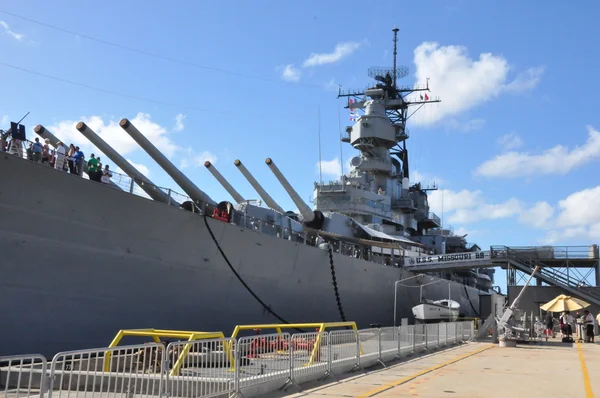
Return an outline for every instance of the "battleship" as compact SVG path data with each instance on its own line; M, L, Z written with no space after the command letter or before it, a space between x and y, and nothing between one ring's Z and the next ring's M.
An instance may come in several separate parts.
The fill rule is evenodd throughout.
M2 319L0 355L36 352L49 356L63 350L106 346L119 329L147 328L230 332L236 324L247 324L356 321L360 328L372 324L391 325L403 317L413 321L412 308L421 302L421 293L429 300L451 299L460 305L460 317L478 317L480 294L492 294L493 270L417 274L403 268L407 261L427 256L478 252L482 249L442 226L440 218L429 210L428 188L410 180L406 124L411 107L440 100L428 98L429 86L398 87L397 80L408 75L408 68L396 66L397 28L394 32L394 67L369 69L369 75L376 81L363 90L338 92L354 119L341 139L357 151L349 172L338 181L315 183L313 207L304 202L271 157L264 162L299 210L285 212L238 159L234 164L263 200L259 202L242 197L210 161L205 164L208 173L221 183L233 200L214 200L171 163L126 117L119 124L184 191L186 199L157 187L82 121L75 128L131 178L131 190L110 186L29 160L20 145L26 143L23 126L15 123L1 137L16 144L0 155L1 184L0 189L0 315ZM63 144L40 124L33 131L56 147ZM134 184L144 192L144 196L132 194ZM426 99L414 100L421 92Z

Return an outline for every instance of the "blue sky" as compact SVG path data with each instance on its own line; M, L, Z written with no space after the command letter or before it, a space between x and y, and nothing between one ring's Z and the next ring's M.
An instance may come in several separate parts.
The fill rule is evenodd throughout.
M442 216L442 195L444 223L481 245L586 245L600 241L600 184L597 171L600 154L600 123L595 96L600 86L596 75L600 62L600 45L591 30L600 16L598 2L584 1L574 8L563 2L473 2L456 0L411 2L379 1L365 9L365 1L237 2L224 7L217 2L181 1L175 6L156 1L86 2L26 0L3 2L0 6L0 83L2 90L0 117L4 124L32 111L25 122L30 129L40 123L65 140L93 150L72 126L83 119L160 186L176 186L114 123L127 116L203 189L216 200L230 199L202 164L208 158L245 198L259 197L232 164L238 157L284 209L295 208L263 162L270 156L307 202L318 176L318 112L320 108L324 181L336 179L340 160L338 110L344 127L351 122L337 97L337 87L362 89L369 82L368 67L392 65L392 26L400 27L398 61L411 69L403 84L422 84L428 76L432 94L443 101L420 111L409 121L412 180L436 181L440 189L429 197L434 211ZM54 80L36 73L130 96L126 97ZM345 143L341 160L345 164L356 152ZM42 24L79 33L72 34ZM120 45L104 44L89 37Z

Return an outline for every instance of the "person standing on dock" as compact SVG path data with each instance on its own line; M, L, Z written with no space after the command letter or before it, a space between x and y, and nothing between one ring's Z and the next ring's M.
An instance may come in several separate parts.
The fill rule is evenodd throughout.
M570 311L566 311L563 315L563 321L565 325L565 337L572 337L572 332L574 323L574 319L572 315L571 316Z
M586 327L586 337L585 342L589 343L590 342L594 343L594 338L595 320L593 316L590 312L589 310L585 310L585 316L584 323Z
M545 319L546 327L546 333L548 338L550 337L554 338L555 337L554 328L554 319L551 313L552 312L547 312L546 315Z

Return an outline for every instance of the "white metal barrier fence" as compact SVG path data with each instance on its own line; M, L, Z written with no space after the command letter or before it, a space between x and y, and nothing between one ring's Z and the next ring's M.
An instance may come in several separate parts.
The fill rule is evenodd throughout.
M231 368L236 349L236 340L231 338L222 338L218 339L174 342L169 344L166 350L166 360L163 373L165 377L164 395L174 397L214 397L222 395L231 395L235 390L235 373Z
M0 357L0 398L40 397L47 398L120 394L128 398L150 396L196 398L250 396L293 386L300 390L299 385L311 380L322 379L365 368L379 363L383 366L392 360L457 344L473 337L475 332L472 321L434 324L333 331L289 334L281 333L245 337L173 342L167 346L157 343L61 352L55 355L49 368L46 359L40 355Z
M29 397L35 395L44 398L44 392L48 388L47 381L47 361L45 357L37 354L31 355L22 355L7 357L0 357L0 390L4 398L12 398Z
M104 348L70 351L56 354L51 362L48 398L72 397L73 392L92 395L99 392L100 396L107 394L148 397L160 394L164 387L163 367L164 361L164 345L159 343L154 343L108 348Z

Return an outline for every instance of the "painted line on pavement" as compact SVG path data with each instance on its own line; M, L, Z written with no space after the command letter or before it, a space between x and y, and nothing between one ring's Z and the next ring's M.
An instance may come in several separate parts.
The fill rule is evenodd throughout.
M594 396L592 391L591 384L586 364L584 358L583 353L581 349L581 345L579 341L576 342L579 359L581 366L583 376L585 392L586 392L586 398L593 398Z
M421 371L412 375L407 376L403 378L365 393L357 397L359 398L364 398L371 397L385 391L415 379L423 375L457 362L480 353L484 351L488 350L497 346L496 344L490 344L483 348L478 349L474 351L454 359Z

